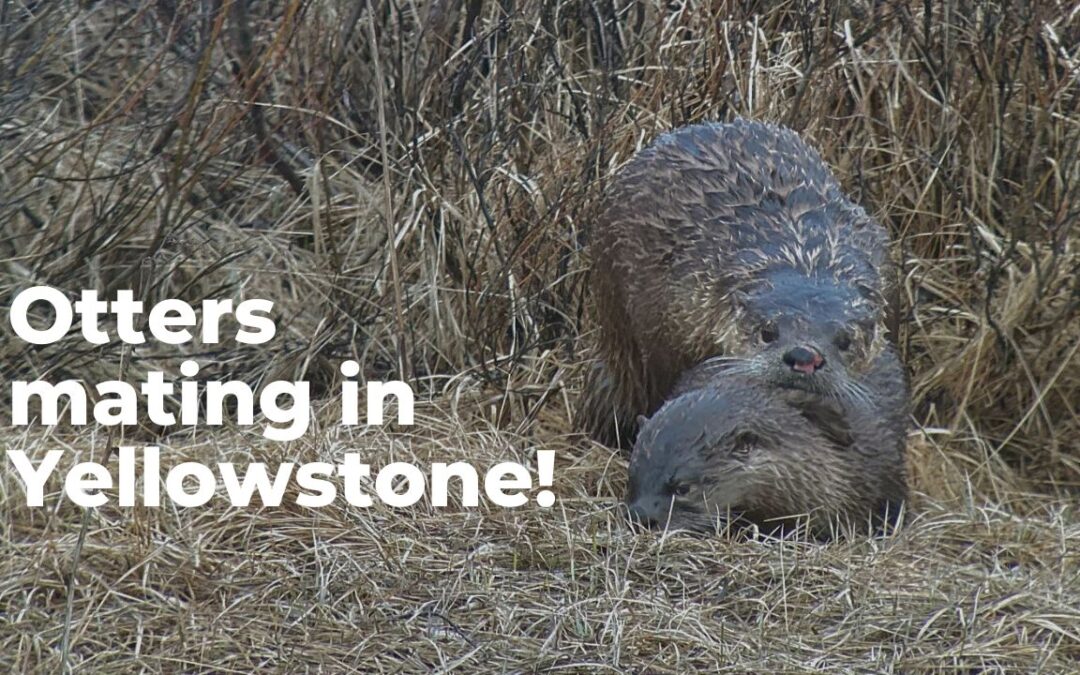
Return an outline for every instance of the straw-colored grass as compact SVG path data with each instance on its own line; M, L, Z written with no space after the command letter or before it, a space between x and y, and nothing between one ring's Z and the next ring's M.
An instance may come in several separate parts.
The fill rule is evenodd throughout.
M54 346L26 346L0 321L0 421L9 422L8 380L139 380L148 369L176 375L183 358L196 358L206 379L310 379L320 412L313 432L291 444L268 443L249 429L88 429L4 428L3 445L37 457L65 448L63 467L92 458L115 465L108 443L159 444L168 462L333 461L351 449L374 463L467 460L482 468L509 459L531 463L536 449L557 450L555 508L354 508L340 500L325 509L230 507L220 498L200 508L78 508L53 483L44 508L31 509L7 460L0 476L0 669L22 672L476 671L663 672L925 671L1070 672L1080 660L1080 414L1080 9L1056 0L1006 7L993 3L764 3L755 12L744 3L430 2L127 0L115 2L0 2L0 307L26 287L133 289L140 300L273 299L279 334L269 345L87 346L76 332ZM904 529L890 538L821 543L629 532L614 509L625 479L625 458L580 436L571 425L589 347L586 237L592 212L608 178L638 147L675 125L736 115L785 122L817 145L851 195L890 228L901 260L907 317L900 339L915 396L910 464L915 495ZM355 357L370 379L410 378L421 399L417 428L343 428L333 424L338 362Z

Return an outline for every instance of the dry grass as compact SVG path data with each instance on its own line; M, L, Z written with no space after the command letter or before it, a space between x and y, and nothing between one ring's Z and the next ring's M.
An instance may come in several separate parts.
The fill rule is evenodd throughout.
M719 3L355 3L336 0L125 2L0 2L0 306L30 284L134 291L142 300L264 297L274 300L280 336L264 348L196 344L181 349L89 347L74 336L52 347L30 348L0 326L0 367L5 378L139 379L146 369L175 373L183 356L198 358L206 378L309 379L331 409L337 362L352 356L377 380L404 370L425 398L423 431L348 431L326 424L295 445L272 445L247 432L127 430L131 443L159 442L176 461L333 459L349 448L363 448L377 465L398 457L490 463L558 449L556 508L365 510L339 504L323 509L80 509L53 493L44 509L29 509L7 464L0 485L0 665L19 671L124 671L377 670L614 671L990 670L1068 672L1080 657L1080 521L1074 501L1080 475L1080 17L1076 4L1046 0L1025 8L985 3L854 3L773 3L756 10ZM892 539L819 544L631 534L611 510L625 476L624 460L574 434L568 420L578 398L588 330L582 241L604 180L641 144L676 124L738 115L786 122L812 139L852 194L890 228L899 244L910 311L902 341L917 400L911 462L918 496L907 527ZM7 428L3 445L33 454L70 447L66 463L105 455L105 432Z

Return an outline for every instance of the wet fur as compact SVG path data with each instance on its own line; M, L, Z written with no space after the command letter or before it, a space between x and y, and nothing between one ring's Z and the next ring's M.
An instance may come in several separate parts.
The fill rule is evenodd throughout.
M636 518L653 525L707 532L722 529L729 516L769 531L790 527L805 517L814 535L825 539L844 527L886 526L894 521L906 496L903 425L895 413L904 406L890 383L868 383L874 406L853 408L799 389L765 389L741 374L692 371L682 380L677 394L643 425L631 455L627 502ZM678 495L680 484L688 491Z
M734 123L694 125L666 134L634 157L615 177L590 236L594 320L597 325L596 361L588 383L583 411L584 425L602 442L627 446L635 431L635 418L655 412L672 393L679 376L706 361L778 388L806 390L849 406L875 404L867 383L884 369L886 380L900 382L902 406L906 406L906 384L888 336L892 322L893 271L885 230L846 197L819 155L789 129L740 119ZM825 356L828 365L810 378L794 372L780 361L785 350L808 341ZM782 337L769 345L761 337L766 323ZM853 346L844 352L837 348L841 331L851 338Z

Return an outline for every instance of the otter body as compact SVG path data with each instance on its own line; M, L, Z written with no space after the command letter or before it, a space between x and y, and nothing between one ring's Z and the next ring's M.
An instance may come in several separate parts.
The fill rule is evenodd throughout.
M644 422L631 455L627 505L633 518L642 524L707 532L717 530L728 520L753 523L768 531L782 530L805 518L813 534L824 539L848 527L872 524L879 529L894 522L906 497L903 424L889 411L903 407L904 401L888 383L869 383L877 406L849 408L802 390L766 388L742 375L690 372L667 403L650 419Z
M589 382L584 412L593 435L604 443L625 445L633 435L636 417L654 413L672 394L678 379L693 368L706 381L714 372L739 373L763 388L802 390L846 407L881 408L867 384L873 378L894 389L901 409L907 408L906 377L888 338L894 277L885 229L847 198L820 157L791 130L743 119L729 124L699 124L667 133L633 157L614 179L590 236L594 317L598 326L597 361Z

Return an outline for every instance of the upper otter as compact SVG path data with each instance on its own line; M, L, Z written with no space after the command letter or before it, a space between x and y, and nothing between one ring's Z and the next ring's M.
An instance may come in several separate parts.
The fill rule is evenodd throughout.
M812 533L823 537L844 526L872 522L881 527L895 520L906 495L903 423L888 410L902 402L885 392L873 391L879 407L844 409L840 403L797 389L763 388L740 374L708 374L703 380L693 370L666 404L642 426L631 456L627 502L632 517L645 524L703 531L715 530L728 515L770 529L782 528L797 518L808 517Z
M610 187L590 237L594 315L598 326L598 364L589 383L584 412L593 435L608 443L629 438L636 415L653 413L671 392L680 374L708 359L745 373L756 381L780 388L797 388L848 403L867 402L866 374L885 363L895 364L894 378L905 388L903 373L886 338L893 275L885 230L847 197L819 156L790 129L740 119L730 124L698 124L665 134L625 164Z

